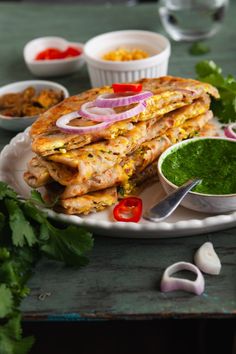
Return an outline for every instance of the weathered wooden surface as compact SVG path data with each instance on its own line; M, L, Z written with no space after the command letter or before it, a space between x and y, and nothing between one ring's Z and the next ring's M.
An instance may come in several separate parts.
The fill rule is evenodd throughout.
M235 273L236 261L235 257L236 247L236 229L197 237L179 238L169 240L127 240L104 238L95 238L95 246L90 258L90 264L85 268L78 270L65 267L58 263L47 261L40 262L29 284L32 289L31 295L23 305L25 316L32 319L45 318L52 320L66 320L70 319L75 320L86 318L116 319L129 318L188 317L228 317L236 315L236 290ZM205 276L206 284L205 293L201 296L180 292L164 294L160 292L160 278L165 268L172 263L182 260L192 262L194 252L201 244L209 239L213 242L223 264L222 273L218 276ZM43 301L39 301L39 295L43 293L52 294Z
M25 319L72 320L95 319L139 319L189 317L236 317L236 228L206 235L164 240L150 240L114 239L95 236L95 245L89 266L80 270L68 268L54 262L44 261L39 263L29 284L32 290L31 294L23 303L22 308ZM0 85L16 81L25 80L34 78L25 67L22 55L23 46L29 40L35 37L47 35L63 36L72 41L84 42L93 36L103 32L122 29L142 29L165 33L161 27L157 12L156 5L141 5L137 7L69 6L55 6L0 3L0 41L1 45L0 68ZM172 263L180 260L191 261L195 250L206 240L212 241L221 259L223 267L220 276L206 276L206 288L202 297L180 292L162 294L159 289L160 280L163 270ZM175 75L194 77L194 64L203 59L213 59L223 68L225 73L236 75L235 57L236 53L235 26L236 3L232 1L226 22L220 34L207 42L212 52L202 57L193 57L188 54L189 43L172 43L172 51L169 73ZM86 67L83 70L75 74L54 80L66 86L72 95L90 87ZM0 129L0 149L16 134ZM50 293L43 301L39 299L39 294Z

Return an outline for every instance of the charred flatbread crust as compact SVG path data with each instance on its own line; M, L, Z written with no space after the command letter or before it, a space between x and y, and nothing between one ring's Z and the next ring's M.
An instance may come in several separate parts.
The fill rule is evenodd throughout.
M112 205L116 203L118 199L116 186L109 188L77 197L60 200L60 207L63 212L67 214L87 214L93 212L97 212L103 210L107 207Z
M41 160L36 156L34 156L27 165L28 169L24 174L23 177L27 184L33 188L37 188L49 183L53 180L49 173L47 168L43 165Z

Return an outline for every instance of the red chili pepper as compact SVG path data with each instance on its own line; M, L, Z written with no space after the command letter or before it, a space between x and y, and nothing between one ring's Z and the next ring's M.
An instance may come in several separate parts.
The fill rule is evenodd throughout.
M63 57L63 53L59 49L53 48L47 48L47 49L38 53L35 59L38 60L45 60L62 59Z
M137 222L141 219L142 213L142 201L140 198L134 197L128 197L123 199L114 207L113 214L114 218L118 221L133 222Z
M122 93L127 92L138 93L142 91L142 84L126 84L114 83L112 86L114 93Z
M54 48L47 48L46 50L42 51L36 55L35 59L38 60L49 60L62 59L70 57L79 56L81 53L82 52L78 49L74 47L70 47L70 45L66 50L62 51L60 49Z
M74 47L68 47L63 53L64 56L66 57L70 57L79 56L81 54L81 50L78 49Z

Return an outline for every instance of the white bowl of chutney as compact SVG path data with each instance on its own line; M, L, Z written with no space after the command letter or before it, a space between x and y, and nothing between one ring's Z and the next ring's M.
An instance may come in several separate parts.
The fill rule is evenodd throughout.
M180 204L186 208L201 212L215 214L220 214L236 210L236 140L222 137L205 137L203 138L194 138L185 140L173 145L163 152L158 161L158 173L160 181L167 194L171 193L190 179L201 178L202 181L190 191Z

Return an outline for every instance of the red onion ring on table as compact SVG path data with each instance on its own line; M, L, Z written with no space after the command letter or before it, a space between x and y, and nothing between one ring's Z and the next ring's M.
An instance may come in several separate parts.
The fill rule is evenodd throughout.
M90 126L79 126L81 127L75 126L69 126L68 123L72 120L76 118L83 118L77 113L79 112L71 112L59 118L56 122L56 126L66 133L83 134L93 133L97 131L99 131L106 128L112 124L112 122L102 122L98 124Z
M232 139L236 139L236 133L234 129L236 129L236 123L233 123L224 128L224 132L226 136L227 137Z
M95 103L97 107L111 108L125 106L135 103L137 103L147 99L152 96L153 96L153 93L149 91L144 91L139 93L127 96L123 94L119 94L115 93L111 94L104 94L100 95L96 98Z
M186 262L177 262L168 267L164 272L161 282L161 291L164 292L168 292L178 290L183 290L189 292L191 292L197 295L199 295L203 293L205 285L205 282L203 276L201 272L194 264ZM188 270L197 274L197 277L195 281L188 280L188 279L172 277L171 275L181 270Z
M90 120L101 122L108 122L113 123L119 121L125 120L135 116L142 112L146 107L146 104L144 100L139 103L134 107L126 111L120 113L116 113L107 115L105 110L104 113L104 115L100 114L91 113L90 109L96 107L96 103L95 101L91 101L86 103L82 105L79 111L79 113L81 116L86 118ZM109 109L107 108L103 108L104 110Z

